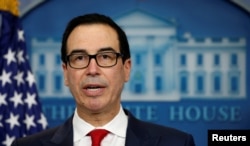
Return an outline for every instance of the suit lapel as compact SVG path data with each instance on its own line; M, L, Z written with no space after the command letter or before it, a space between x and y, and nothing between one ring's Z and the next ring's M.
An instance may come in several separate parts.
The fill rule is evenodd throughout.
M51 141L46 141L42 142L45 143L42 145L47 146L57 146L61 145L66 146L73 146L73 133L72 120L73 116L67 120L63 125L58 128L53 136L50 140Z
M160 139L160 137L154 137L150 136L150 135L145 128L146 127L140 126L144 123L142 123L138 120L130 113L126 110L125 111L125 112L128 116L128 124L126 138L125 146L156 146Z

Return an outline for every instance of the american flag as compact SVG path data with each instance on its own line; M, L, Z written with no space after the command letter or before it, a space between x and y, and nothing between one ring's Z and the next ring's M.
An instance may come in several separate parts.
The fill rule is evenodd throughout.
M24 34L20 21L19 17L7 11L0 10L0 146L8 146L17 138L26 136L40 131L46 129L48 125L45 117L42 111L35 83L35 80L30 67L28 57L28 53L26 49Z

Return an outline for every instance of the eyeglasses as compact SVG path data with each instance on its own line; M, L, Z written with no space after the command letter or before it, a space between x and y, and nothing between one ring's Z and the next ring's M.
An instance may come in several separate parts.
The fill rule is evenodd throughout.
M101 52L94 55L89 55L85 53L74 53L67 56L67 60L69 64L69 66L75 69L82 69L88 67L89 64L91 59L93 58L95 59L98 66L105 68L111 67L116 65L117 63L118 57L122 57L122 55L121 53L111 52Z

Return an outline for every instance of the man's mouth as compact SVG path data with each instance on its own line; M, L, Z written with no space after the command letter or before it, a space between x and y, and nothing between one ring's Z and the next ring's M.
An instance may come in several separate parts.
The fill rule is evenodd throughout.
M83 89L84 93L89 96L98 96L102 94L104 90L103 91L104 87L105 86L97 85L86 85Z
M88 86L84 89L91 90L97 90L104 87L99 86Z
M103 88L103 86L99 85L87 85L83 88L86 89L94 89Z

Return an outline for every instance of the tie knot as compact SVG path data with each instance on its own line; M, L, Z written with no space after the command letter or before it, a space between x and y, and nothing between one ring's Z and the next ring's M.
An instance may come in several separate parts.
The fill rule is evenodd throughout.
M92 136L91 137L92 142L92 146L100 146L100 144L103 139L103 138L110 132L104 129L94 129L96 130L92 130L88 135Z

